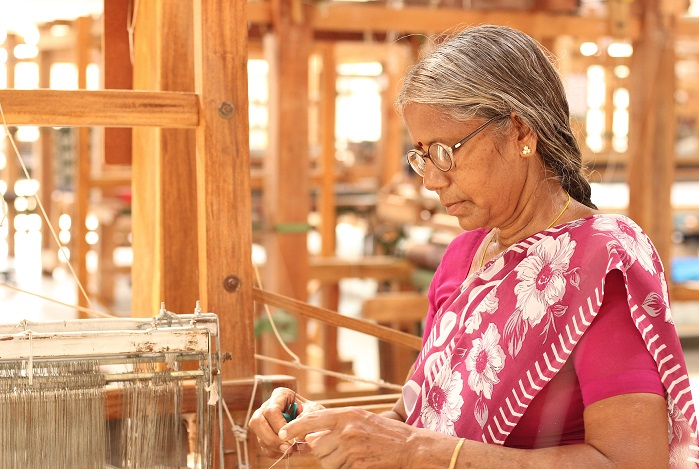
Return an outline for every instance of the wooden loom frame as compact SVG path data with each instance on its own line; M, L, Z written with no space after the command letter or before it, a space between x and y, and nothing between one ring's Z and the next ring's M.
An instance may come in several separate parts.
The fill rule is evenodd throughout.
M249 163L247 105L247 53L246 0L195 0L193 4L195 93L184 92L107 90L96 91L16 90L0 90L0 99L9 125L66 126L85 127L89 126L183 128L196 129L197 217L198 249L199 292L202 309L218 313L220 318L220 338L222 345L235 359L226 361L221 365L223 377L237 380L236 384L226 386L223 393L233 409L246 408L252 391L255 371L253 321ZM219 109L233 109L233 114L222 113ZM279 379L280 384L289 384L289 379Z

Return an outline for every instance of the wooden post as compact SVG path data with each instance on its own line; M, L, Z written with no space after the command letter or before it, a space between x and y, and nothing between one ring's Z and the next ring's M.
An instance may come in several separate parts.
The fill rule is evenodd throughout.
M629 160L628 183L630 192L628 213L652 239L666 268L670 266L672 220L671 187L674 179L675 159L675 76L674 29L676 17L672 16L663 18L660 13L658 1L648 0L645 5L642 21L642 34L634 43L634 53L632 58L630 82L630 103Z
M275 33L266 35L264 44L270 66L270 135L269 154L265 161L265 192L266 221L270 231L266 238L267 262L265 268L265 288L297 299L306 300L308 275L307 228L310 200L308 125L308 66L312 40L312 7L297 0L273 0L272 5L272 19ZM297 339L290 347L304 362L306 341L305 320L298 318ZM269 341L264 339L262 349L265 354L278 356L281 352L273 337L269 336ZM299 388L303 393L305 380L299 379ZM274 373L276 368L265 368L266 373Z
M105 89L133 89L133 65L131 61L131 53L129 45L129 33L127 29L127 23L134 17L133 12L131 19L128 15L130 4L139 3L128 0L103 0L104 10L102 16L103 33L102 40L103 72ZM132 128L114 128L106 127L104 131L104 161L109 164L115 164L128 165L132 163ZM192 87L185 91L191 91ZM177 72L173 69L172 74Z
M138 127L133 130L132 212L133 224L132 311L134 316L152 316L158 313L160 303L165 300L167 309L179 313L191 313L200 297L198 269L195 131L190 129L158 129L150 127ZM135 47L134 84L137 89L161 91L194 91L194 62L192 8L191 0L178 2L138 2Z
M48 224L54 221L53 211L52 194L54 190L54 177L53 129L46 127L40 127L40 168L38 178L40 185L39 196L47 215L47 220L43 220L41 230L42 238L41 249L46 252L42 255L42 265L45 254L48 258L50 252L51 257L50 266L54 266L56 259L56 255L58 247L53 239L52 239ZM40 88L50 88L50 72L54 54L50 51L41 51L39 57L39 82Z
M335 50L334 43L327 42L320 46L322 62L320 104L321 104L320 117L322 156L322 166L321 187L319 200L321 215L321 256L326 257L334 257L336 249L336 227L337 223L335 193L335 159L336 89L336 83L337 79ZM324 356L324 369L339 370L338 343L337 345L338 334L336 326L321 325ZM337 311L339 304L339 286L337 282L322 284L322 303L325 308ZM337 385L337 377L325 376L325 390L334 390Z
M199 282L203 309L219 314L222 350L231 354L232 358L221 365L224 379L251 378L255 373L253 322L253 308L252 233L248 108L247 50L246 7L246 0L194 0L194 50L195 90L200 98L200 119L196 137L197 214L199 265ZM229 430L224 439L224 451L233 447L230 426L224 423ZM251 458L256 458L254 439L250 437L248 447ZM232 455L226 458L226 467L233 467Z
M76 274L78 281L86 294L88 277L86 262L86 258L89 248L85 238L87 233L86 222L89 206L90 189L89 184L91 172L90 165L90 127L78 127L77 132L77 141L74 207L72 221L72 248L70 259ZM81 17L76 20L77 34L76 53L77 57L76 62L78 73L78 89L86 90L86 73L89 62L89 54L91 46L91 36L90 32L92 20L88 17ZM78 307L90 307L90 301L78 287ZM79 317L84 318L88 317L84 312L78 312Z
M631 2L627 0L609 0L608 5L609 31L612 36L621 38L628 37L630 32L631 8Z
M3 129L3 140L5 151L7 158L7 166L4 172L4 178L7 183L8 192L14 192L14 186L19 174L19 163L16 155ZM11 200L7 205L7 220L4 222L8 224L8 257L15 257L14 222L15 211L13 203ZM15 88L15 66L17 61L13 53L8 53L8 58L6 64L6 81L8 90ZM8 34L5 43L6 50L13 51L16 43L16 36L13 34Z
M386 59L383 63L386 86L382 94L383 128L381 144L381 150L379 155L381 171L380 176L380 185L384 186L390 183L406 164L403 158L404 152L404 127L401 117L397 114L394 105L399 89L400 80L404 76L408 63L408 59L405 47L397 44L387 45Z

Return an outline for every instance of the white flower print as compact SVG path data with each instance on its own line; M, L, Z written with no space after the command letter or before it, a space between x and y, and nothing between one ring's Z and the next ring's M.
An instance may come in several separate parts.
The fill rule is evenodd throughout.
M682 426L677 423L680 422L687 421L682 412L676 404L672 396L667 396L666 400L668 411L668 443L672 443L673 439L682 440L683 435L682 430Z
M465 332L470 334L479 329L481 325L483 313L493 314L497 310L499 301L498 297L496 296L497 292L497 287L494 287L477 306L465 322Z
M495 324L490 323L481 338L477 338L472 341L473 346L469 352L466 361L466 368L470 373L468 379L468 384L471 389L479 395L481 395L488 399L492 397L493 386L500 381L497 375L503 368L505 364L505 354L502 348L499 344L500 338L500 334Z
M667 283L666 279L664 274L659 275L661 284L661 288L666 308L665 311L665 322L669 323L674 324L674 322L669 304L670 304Z
M620 217L608 217L597 217L593 223L593 228L599 231L608 232L616 239L628 253L631 258L631 263L637 260L644 269L653 275L657 272L653 262L654 250L647 236L644 235L639 227L630 220Z
M460 372L452 370L448 364L440 369L432 386L423 401L421 412L421 417L424 427L440 433L451 435L455 435L454 424L461 416L461 408L464 402L461 394L463 387L463 381Z
M553 240L546 238L529 249L528 256L514 268L520 281L515 287L515 293L517 297L517 310L521 312L521 318L529 322L531 326L537 325L543 318L549 307L560 301L565 292L567 283L564 275L568 270L570 260L575 250L576 242L570 240L570 234L566 233Z

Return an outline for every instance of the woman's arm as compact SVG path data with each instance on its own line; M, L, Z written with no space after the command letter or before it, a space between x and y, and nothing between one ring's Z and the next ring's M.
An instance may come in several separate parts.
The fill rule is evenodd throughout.
M510 448L465 440L458 457L456 468L483 469L547 468L558 469L576 468L585 469L657 469L668 467L667 418L665 401L660 395L636 393L617 396L601 400L589 406L584 413L586 441L582 444L531 450ZM279 436L282 440L305 437L313 453L324 468L370 468L393 467L429 469L443 469L448 467L458 439L383 418L360 409L331 409L306 415L282 427ZM327 430L321 437L313 434Z
M407 413L406 415L402 394L394 405L391 411L384 412L380 414L383 417L394 420L397 420L401 422L405 422L407 418ZM406 379L406 382L411 378L414 373L414 365L412 365Z

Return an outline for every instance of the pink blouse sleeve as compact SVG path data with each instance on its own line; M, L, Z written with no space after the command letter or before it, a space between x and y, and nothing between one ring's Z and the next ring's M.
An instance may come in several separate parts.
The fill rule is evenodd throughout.
M573 354L574 363L580 386L585 407L595 402L606 398L628 393L651 393L664 396L664 389L655 362L646 348L644 342L631 317L623 274L615 269L607 275L604 291L603 303L598 314L577 345Z

